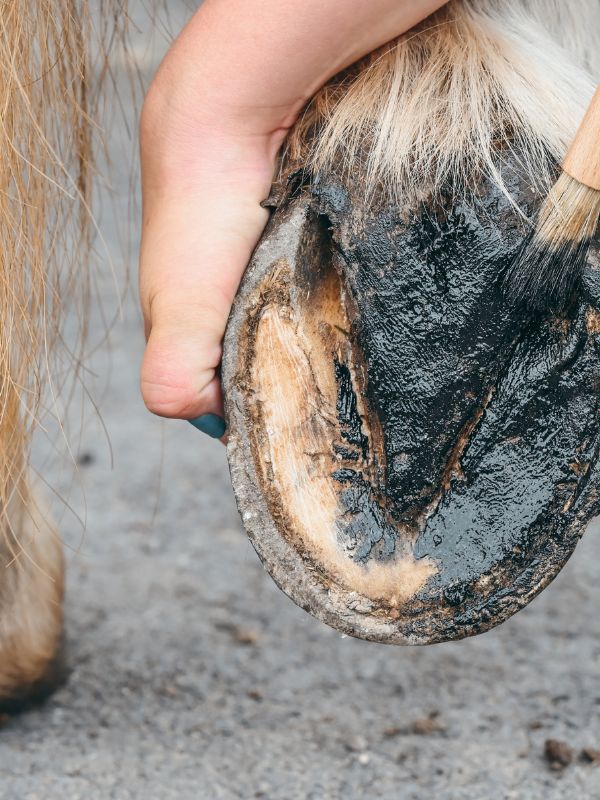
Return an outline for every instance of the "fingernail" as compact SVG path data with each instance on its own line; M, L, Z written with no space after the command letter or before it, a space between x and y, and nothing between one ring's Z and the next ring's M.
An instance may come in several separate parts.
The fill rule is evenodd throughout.
M190 420L189 421L195 428L213 438L219 439L225 434L226 428L225 421L219 416L215 414L209 413Z

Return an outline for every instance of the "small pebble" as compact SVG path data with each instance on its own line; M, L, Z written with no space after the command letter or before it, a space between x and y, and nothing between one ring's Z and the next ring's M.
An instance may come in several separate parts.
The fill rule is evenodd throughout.
M245 629L239 628L235 630L233 636L235 641L240 644L247 645L256 645L260 638L260 634L256 631L252 629Z
M573 750L564 742L553 739L549 739L545 741L544 750L544 754L551 770L561 770L567 767L573 761Z
M345 744L346 749L352 752L359 752L361 753L367 749L368 743L365 737L359 735L354 737L353 737L346 741Z
M600 765L600 750L591 748L583 748L580 755L580 760L586 763L596 765Z
M430 715L430 716L420 719L414 721L412 727L413 733L419 735L430 735L443 732L445 728L437 718L437 715Z

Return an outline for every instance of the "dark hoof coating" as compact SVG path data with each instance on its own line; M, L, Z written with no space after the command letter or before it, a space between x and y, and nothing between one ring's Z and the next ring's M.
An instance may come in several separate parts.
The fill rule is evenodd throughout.
M598 492L600 433L600 311L594 289L600 265L598 241L591 250L583 293L561 314L530 315L506 302L502 278L523 239L522 220L502 192L484 180L468 200L454 201L450 191L410 212L385 203L367 203L356 184L324 178L282 196L242 283L226 333L223 364L232 482L244 524L258 553L278 585L301 607L345 633L382 642L422 644L470 636L497 625L524 606L555 577L570 555L590 519L600 511ZM504 178L521 208L530 216L539 202L519 172L518 157L503 154Z
M67 646L64 636L55 656L48 665L43 675L37 681L16 688L10 695L0 697L0 714L12 716L22 713L42 704L58 689L67 682L69 674L67 663Z

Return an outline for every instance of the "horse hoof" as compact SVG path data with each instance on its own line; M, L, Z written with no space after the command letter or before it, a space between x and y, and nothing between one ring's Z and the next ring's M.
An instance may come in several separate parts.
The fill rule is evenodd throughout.
M533 318L506 302L501 279L524 235L518 211L493 183L484 179L466 200L454 201L450 189L407 214L385 201L366 203L357 183L324 177L284 192L241 285L226 333L222 371L229 428L228 455L235 494L245 527L262 561L278 585L300 606L343 633L381 642L421 644L462 638L492 628L519 610L553 579L569 557L590 518L598 513L600 344L600 313L590 292L584 292L562 316L543 315ZM520 171L518 155L505 153L499 163L518 205L531 214L539 200ZM590 272L600 269L598 241L588 261Z

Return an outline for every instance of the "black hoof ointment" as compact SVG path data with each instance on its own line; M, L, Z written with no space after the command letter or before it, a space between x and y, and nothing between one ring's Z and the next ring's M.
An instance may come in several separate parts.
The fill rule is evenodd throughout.
M245 527L262 561L278 585L300 606L340 631L366 639L399 644L426 644L473 635L498 625L524 606L552 580L570 556L588 521L599 512L600 384L600 312L594 292L582 292L567 309L532 314L505 298L501 277L519 249L524 229L517 209L493 183L482 178L475 191L457 201L450 186L411 210L361 196L360 183L323 176L282 196L239 290L226 335L222 370L229 428L228 454L234 489ZM518 154L504 153L498 165L518 204L530 212L539 203L520 171Z

